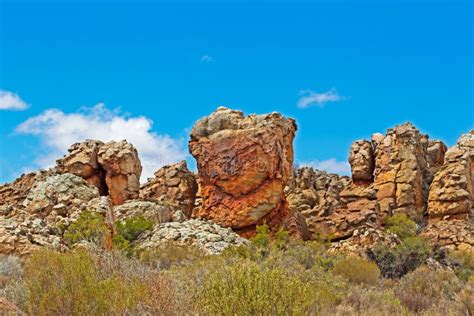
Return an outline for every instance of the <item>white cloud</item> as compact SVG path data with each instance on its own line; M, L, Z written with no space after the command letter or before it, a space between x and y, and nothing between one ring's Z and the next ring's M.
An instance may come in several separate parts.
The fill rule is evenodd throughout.
M215 60L211 57L213 56L207 55L203 55L201 58L201 63L209 63L213 61Z
M298 107L304 109L313 106L324 107L328 103L333 102L337 102L345 99L345 97L338 94L338 92L333 88L326 92L318 93L311 90L303 90L299 92L301 96L297 104Z
M341 175L351 175L351 169L350 164L346 161L338 161L338 160L334 158L330 158L330 159L319 161L320 160L316 160L305 162L299 163L299 166L305 166L312 167L316 169L325 171L331 173L333 173Z
M0 90L0 110L23 110L27 108L28 107L27 103L20 98L18 94L8 91L4 90Z
M30 118L17 127L16 132L38 136L45 146L44 150L48 154L40 155L34 162L39 167L45 168L53 166L56 159L62 157L73 143L83 141L87 139L97 139L105 142L113 140L119 141L125 139L137 148L143 168L142 181L153 175L154 171L167 164L176 162L186 158L187 154L184 144L184 140L178 140L166 135L161 135L152 131L153 120L143 116L130 117L117 111L111 111L102 104L98 104L91 108L83 108L75 113L66 113L57 109L49 109L38 115Z

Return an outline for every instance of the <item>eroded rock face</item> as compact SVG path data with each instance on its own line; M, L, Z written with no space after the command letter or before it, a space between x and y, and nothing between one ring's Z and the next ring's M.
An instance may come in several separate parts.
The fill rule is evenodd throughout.
M421 134L411 123L405 123L387 131L387 133L384 137L380 137L379 134L372 138L375 150L375 178L374 182L381 213L386 216L396 213L404 213L411 218L417 221L420 221L426 209L427 191L432 176L429 170L426 158L427 157L426 144L426 136Z
M362 181L363 182L371 182L373 179L373 175L375 164L375 159L373 150L373 146L371 142L366 140L360 140L352 143L350 150L349 158L349 162L351 166L352 178L354 182Z
M196 158L201 186L202 206L193 212L193 216L198 218L209 219L225 227L230 227L241 233L253 234L256 225L266 222L270 227L277 227L284 223L289 214L283 190L291 174L293 159L293 150L292 143L296 129L295 121L284 117L277 113L273 113L266 115L250 115L245 117L242 112L220 107L209 116L197 121L191 132L191 139L189 143L190 152Z
M140 198L148 200L154 200L173 203L182 210L187 217L190 218L194 207L198 186L196 180L196 176L188 169L185 161L182 161L176 164L165 166L155 172L155 178L151 179L140 188Z
M133 145L124 140L119 142L113 141L106 143L94 140L86 140L85 142L73 144L69 150L68 155L58 160L56 169L61 173L70 173L78 176L84 179L89 183L98 188L101 195L109 195L113 204L118 206L128 200L138 198L140 185L139 181L142 169L137 151Z
M138 198L140 185L139 181L142 170L141 164L138 155L137 151L134 146L126 141L115 142L111 141L101 146L98 152L98 161L99 163L105 171L105 179L108 189L109 195L114 205L119 205L128 200Z
M457 144L449 149L445 155L445 162L435 176L430 188L429 195L429 199L428 212L430 220L448 216L448 217L467 218L471 215L471 211L474 205L474 175L474 132L462 135Z
M101 195L108 195L108 190L105 181L105 170L99 165L98 158L98 152L100 147L104 145L103 142L95 140L87 140L83 142L73 144L68 150L69 153L61 159L57 160L57 168L62 173L70 173L85 179L88 183L97 187Z
M350 181L348 177L341 177L335 174L331 174L308 167L303 167L294 170L292 176L285 189L285 191L290 210L296 214L300 213L305 218L310 238L329 233L335 229L329 228L334 226L335 216L337 216L336 210L339 206L340 197L340 193Z

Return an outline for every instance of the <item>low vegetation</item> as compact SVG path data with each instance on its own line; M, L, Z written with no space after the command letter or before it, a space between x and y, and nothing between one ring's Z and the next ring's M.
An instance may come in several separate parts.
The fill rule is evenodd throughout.
M445 260L452 270L435 268L427 265L422 259L433 251L424 241L411 233L405 234L400 245L375 251L373 260L331 252L327 243L315 241L309 242L288 241L285 232L272 233L263 225L251 244L228 249L218 256L205 256L199 248L170 243L156 249L138 252L120 248L105 250L101 247L77 247L73 250L61 253L45 249L38 251L22 262L14 256L0 257L0 298L27 314L38 315L166 315L198 314L203 315L468 315L473 314L474 279L472 275L472 254L457 251L448 253ZM88 214L67 229L71 240L101 241L102 224L98 223L93 215ZM116 234L131 243L151 226L142 217L123 222ZM85 223L89 223L93 226L84 230Z

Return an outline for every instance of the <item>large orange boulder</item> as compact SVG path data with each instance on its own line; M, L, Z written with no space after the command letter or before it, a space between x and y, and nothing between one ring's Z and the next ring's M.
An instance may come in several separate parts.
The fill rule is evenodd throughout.
M293 148L292 144L297 126L293 119L287 118L278 113L273 113L265 115L250 115L245 117L243 113L220 106L215 112L197 122L191 132L191 139L189 143L190 152L196 158L199 174L200 190L202 205L194 210L193 217L209 219L225 227L230 227L243 235L253 235L256 226L265 222L271 227L278 227L288 222L295 223L294 215L288 209L284 192L285 185L291 175L293 159ZM287 225L294 227L299 225Z

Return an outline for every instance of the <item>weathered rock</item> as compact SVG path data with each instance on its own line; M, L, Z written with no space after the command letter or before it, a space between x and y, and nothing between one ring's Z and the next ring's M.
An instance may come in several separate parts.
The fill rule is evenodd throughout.
M47 176L52 175L50 171L41 170L37 172L33 173L22 174L20 177L11 183L7 183L0 186L0 211L1 215L8 215L15 208L23 208L23 202L32 188L36 181L40 180L44 180Z
M190 218L193 210L198 188L196 177L192 172L188 170L185 160L176 164L165 166L155 172L155 177L151 179L140 188L140 199L163 201L164 202L176 204L179 208L183 210L185 215Z
M124 203L125 201L138 198L139 194L140 185L139 181L142 170L141 164L136 150L133 145L124 140L119 142L111 141L99 147L98 154L98 161L100 165L105 171L106 174L105 181L107 185L109 195L114 205L119 205Z
M373 147L371 141L361 140L352 143L350 150L349 158L349 162L351 166L352 178L354 182L360 181L367 182L371 182L373 179L373 174L375 166L375 161Z
M300 213L305 218L309 235L311 238L328 233L326 228L334 223L336 210L339 205L341 192L349 182L348 177L341 177L335 174L331 174L308 167L303 167L294 170L292 176L285 189L286 194L289 207L292 212L296 214Z
M85 180L77 176L66 173L64 174L54 175L47 178L43 181L37 181L24 201L23 205L30 214L36 214L39 218L43 218L48 222L52 223L56 222L57 216L68 217L74 213L85 209L88 202L95 198L100 196L97 188L88 184Z
M373 135L372 139L375 150L375 168L374 172L375 178L374 182L382 218L395 213L404 213L411 218L417 221L421 220L426 208L426 200L429 183L432 177L427 164L426 141L427 137L423 135L410 123L405 123L387 131L386 137L379 134Z
M447 148L445 144L441 141L437 140L433 141L429 141L428 143L427 150L427 160L428 166L432 175L435 175L440 169L444 163L444 157L447 150Z
M151 201L131 200L133 201L128 201L121 205L115 207L114 211L116 219L122 221L132 217L140 215L147 219L153 220L157 223L163 223L172 221L172 216L177 210L170 205L167 205L163 203L156 203Z
M87 140L83 142L73 144L68 150L69 153L61 159L57 160L57 169L62 173L70 173L76 175L85 179L88 183L97 187L101 195L108 195L108 190L105 181L105 170L99 165L98 158L98 152L100 147L104 145L103 142L95 140Z
M242 245L248 243L247 239L242 238L238 235L228 228L224 228L212 222L193 219L181 223L173 222L156 225L153 230L142 234L136 244L139 249L150 249L155 248L168 242L172 242L180 244L185 244L197 246L209 254L218 254L228 247Z
M434 220L430 220L427 226L422 232L422 236L426 237L433 244L446 248L451 249L466 250L474 253L474 222L473 218L463 219L450 218L448 215L447 217Z
M220 107L209 116L197 121L191 132L191 139L189 143L190 152L196 159L199 172L202 200L202 206L193 212L193 216L197 218L210 219L225 227L230 227L241 233L251 235L255 230L255 226L266 222L271 228L281 226L290 215L287 207L283 190L291 174L293 159L293 150L292 143L296 129L294 120L286 118L277 113L273 113L266 115L252 115L245 117L242 112Z
M462 135L457 144L449 149L445 155L445 163L436 174L430 188L428 206L428 212L430 219L436 219L448 215L460 218L468 218L471 214L471 210L474 205L474 142L474 132Z

